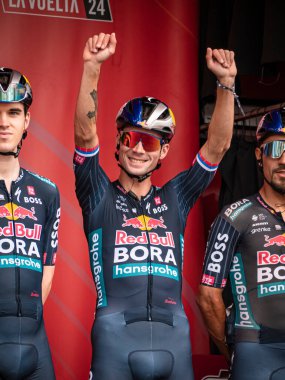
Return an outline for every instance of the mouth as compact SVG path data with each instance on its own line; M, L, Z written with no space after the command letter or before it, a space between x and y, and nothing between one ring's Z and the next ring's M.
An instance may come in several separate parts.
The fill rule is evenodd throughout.
M283 170L276 170L274 173L274 175L278 175L277 176L282 178L283 180L285 177L285 169L281 169Z
M130 162L135 164L139 164L147 162L147 160L136 158L132 157L128 157L128 158Z
M6 138L10 136L11 134L12 133L4 132L0 132L0 137L2 138Z

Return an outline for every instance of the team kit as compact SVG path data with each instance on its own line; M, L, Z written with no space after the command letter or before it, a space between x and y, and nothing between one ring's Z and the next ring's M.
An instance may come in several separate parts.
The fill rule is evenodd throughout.
M75 150L73 160L75 191L82 213L83 228L88 244L90 266L97 294L96 311L91 333L92 355L88 380L194 380L189 322L182 304L182 291L184 254L184 235L189 213L200 196L211 183L232 138L235 100L241 108L234 85L237 72L233 51L207 48L206 65L217 81L217 96L207 139L189 166L160 187L152 184L152 173L159 169L168 152L176 130L176 123L173 112L165 102L148 95L130 99L119 110L116 119L115 165L119 165L119 177L114 181L110 180L101 158L97 124L97 88L101 65L116 52L116 35L100 33L89 38L83 50L83 70L75 114ZM256 162L265 179L259 192L245 197L223 207L213 222L208 237L197 301L210 337L224 356L228 371L225 378L233 380L285 380L285 310L282 303L285 292L285 227L283 218L285 189L285 140L284 111L279 109L264 114L257 128ZM23 168L20 164L19 155L27 135L33 94L28 79L15 69L1 67L0 72L0 358L0 380L52 380L56 378L43 318L43 306L51 289L59 241L60 197L57 185L47 178ZM222 295L225 288L231 288L230 305L225 305Z

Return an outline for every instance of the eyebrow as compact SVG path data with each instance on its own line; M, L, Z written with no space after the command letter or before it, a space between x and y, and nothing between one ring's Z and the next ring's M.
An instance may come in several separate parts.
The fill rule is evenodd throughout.
M19 112L23 111L22 108L18 107L13 107L9 108L9 111L19 111Z

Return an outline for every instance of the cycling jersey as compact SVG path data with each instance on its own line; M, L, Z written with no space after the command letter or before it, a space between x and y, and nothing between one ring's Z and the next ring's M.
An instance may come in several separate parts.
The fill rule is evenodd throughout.
M188 170L181 173L161 188L152 186L147 195L139 199L131 192L127 192L118 181L111 182L99 165L99 147L89 150L77 148L74 157L76 181L76 193L83 213L84 229L89 245L90 264L97 291L97 318L115 313L123 314L124 326L143 321L158 322L174 327L174 314L185 317L181 300L181 276L184 242L183 237L187 216L191 208L203 190L207 187L213 176L217 167L208 163L198 154L193 166ZM149 349L153 343L151 339L144 347ZM111 339L113 345L118 343ZM117 351L123 349L121 344Z
M59 195L56 185L45 178L21 168L19 176L11 185L11 193L7 191L4 180L0 180L0 379L19 379L32 377L34 379L52 379L54 375L49 349L42 319L42 274L44 265L51 266L55 264L59 219L60 215L59 202ZM11 354L13 359L11 363Z
M285 310L283 306L285 290L285 225L281 215L268 206L259 194L256 194L225 207L213 224L208 242L204 265L202 283L209 286L224 288L229 274L235 305L235 341L249 341L256 342L263 341L267 343L280 339L285 342L284 335L280 334L280 330L285 332Z

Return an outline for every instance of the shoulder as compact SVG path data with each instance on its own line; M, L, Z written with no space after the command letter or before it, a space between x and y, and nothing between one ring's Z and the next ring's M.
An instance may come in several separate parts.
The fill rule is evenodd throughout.
M239 221L249 217L247 216L252 212L254 207L256 203L255 198L256 200L255 195L244 198L225 206L222 210L219 215L230 222Z
M40 188L49 192L49 194L52 193L58 193L58 188L56 184L48 178L45 177L37 173L30 171L26 169L23 169L25 175L28 181L30 181L30 183L38 188Z

